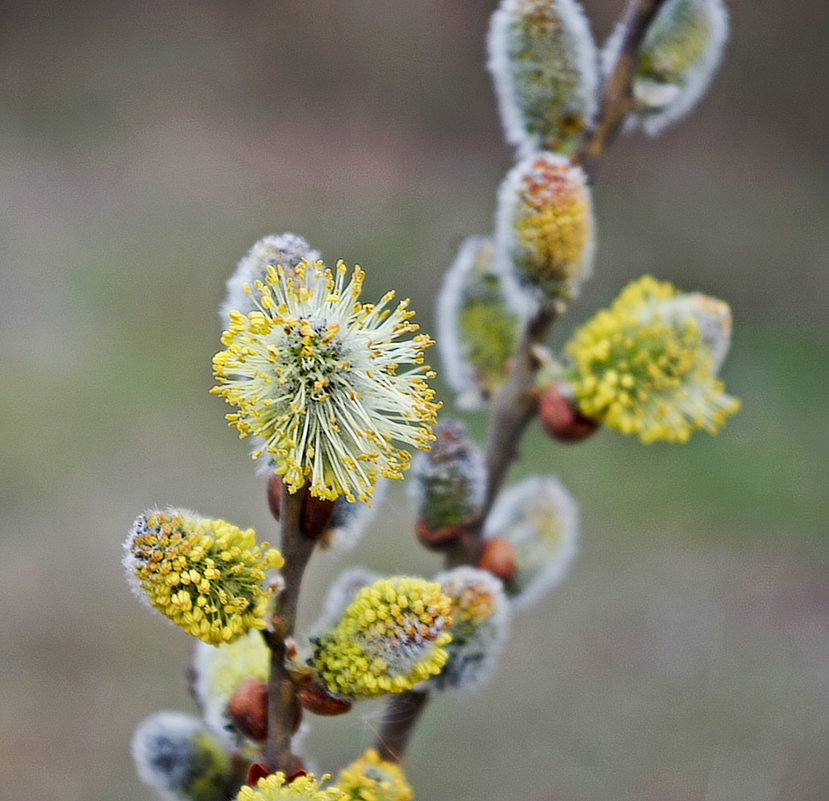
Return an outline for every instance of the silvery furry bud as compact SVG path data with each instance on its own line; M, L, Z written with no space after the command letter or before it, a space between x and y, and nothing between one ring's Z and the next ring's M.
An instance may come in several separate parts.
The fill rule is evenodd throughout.
M416 507L418 537L428 547L436 548L450 546L463 531L463 527L479 514L486 490L486 472L482 455L476 446L468 437L462 424L453 420L444 420L434 430L435 439L429 451L417 454L412 465L412 479L409 485L411 495Z
M504 275L495 268L492 240L487 237L470 237L463 242L454 261L445 275L437 300L437 314L438 346L444 369L441 375L456 393L458 406L467 409L477 408L500 387L506 377L508 362L516 348L523 314L504 291Z
M569 153L575 148L583 131L589 126L597 110L598 60L595 44L581 6L574 0L503 0L492 18L488 39L489 58L488 67L493 77L499 109L507 140L517 148L519 158L541 149Z
M655 136L688 113L704 95L721 59L723 48L728 36L728 18L724 0L668 0L660 9L649 27L641 48L633 82L633 92L636 103L635 116L646 133ZM613 68L621 50L624 31L621 23L607 42L602 55L605 72Z
M500 493L485 523L484 533L487 540L502 536L514 546L516 571L504 586L515 607L525 608L533 604L565 576L577 551L578 523L578 507L570 494L554 476L534 476L523 480Z
M154 714L143 720L135 730L132 740L132 755L139 778L167 801L224 801L229 796L232 777L232 768L230 758L198 719L180 712L162 711Z

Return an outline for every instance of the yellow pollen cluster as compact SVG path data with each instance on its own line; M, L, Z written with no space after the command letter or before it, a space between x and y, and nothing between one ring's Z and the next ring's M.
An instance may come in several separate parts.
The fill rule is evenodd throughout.
M414 794L399 765L381 758L374 748L367 750L360 758L341 770L336 781L336 787L344 792L344 797L350 801L412 801Z
M452 631L453 636L465 636L478 628L481 624L492 616L496 608L496 601L489 587L482 583L465 584L455 588L444 586L444 591L451 597L453 622Z
M323 685L332 693L350 699L368 698L392 692L403 692L432 675L438 674L446 661L447 653L443 646L452 639L446 630L451 624L451 603L438 583L410 577L394 577L380 580L359 590L334 628L314 640L314 651L309 663Z
M242 530L224 521L192 516L187 513L150 511L136 519L126 543L125 567L148 602L189 634L213 645L231 641L253 628L263 628L269 591L262 587L266 569L282 567L284 561L279 551L255 544L255 533L252 529Z
M675 300L683 296L671 285L646 276L630 284L608 309L601 311L577 331L567 348L574 362L575 376L571 384L582 413L626 434L636 434L644 444L655 441L685 442L694 430L704 429L714 434L739 407L739 401L725 394L723 384L712 371L712 354L701 333L699 322L692 313L678 316Z
M520 255L518 266L533 283L545 287L554 294L561 294L561 290L579 277L581 256L591 235L591 220L589 212L589 199L584 186L572 179L571 168L565 164L556 165L539 161L534 166L538 169L525 177L515 221L517 248Z
M241 436L256 436L263 445L253 453L256 458L266 449L275 469L293 493L307 483L313 496L333 500L342 494L349 500L370 500L377 477L400 478L410 462L411 454L391 443L397 442L425 449L431 440L431 427L439 404L432 401L434 392L425 381L435 375L423 363L423 350L434 342L422 333L404 341L398 337L418 330L405 300L390 308L395 293L386 293L375 306L358 301L365 273L357 266L346 284L346 268L340 261L334 273L317 262L312 265L300 264L288 275L281 267L267 269L266 279L248 288L256 308L247 314L232 311L222 341L226 348L214 356L213 367L217 385L211 390L239 409L225 417ZM400 365L412 365L401 372Z
M591 272L594 249L594 226L591 197L583 171L559 154L540 152L519 162L507 175L499 191L496 225L496 244L503 260L512 265L515 281L550 300L573 297Z
M260 778L254 788L248 785L243 786L236 797L236 801L343 801L347 798L343 792L333 785L322 789L320 782L325 781L329 776L323 776L319 782L315 779L314 775L309 773L294 778L290 783L286 783L286 778L284 772L278 772L268 776Z

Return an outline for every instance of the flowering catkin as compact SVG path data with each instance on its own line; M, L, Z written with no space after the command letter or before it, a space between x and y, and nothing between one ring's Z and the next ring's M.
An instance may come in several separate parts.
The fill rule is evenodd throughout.
M447 659L447 652L443 647L452 637L446 632L452 622L450 614L450 599L443 594L439 584L417 578L396 576L388 579L381 579L359 590L334 627L312 639L313 651L309 664L321 684L331 693L353 701L410 689L419 682L440 672Z
M273 458L274 468L293 493L308 483L312 495L332 501L342 494L349 500L369 500L378 477L400 478L412 455L392 442L424 447L429 443L437 406L425 379L434 376L423 363L423 350L433 343L427 335L417 335L407 341L398 337L417 330L406 300L388 309L395 293L387 292L375 306L358 301L365 273L357 266L348 280L346 267L341 261L333 274L318 262L307 267L300 263L289 276L282 268L268 267L266 279L248 288L255 297L255 309L247 314L231 311L230 324L221 339L226 349L214 355L213 364L217 385L211 390L239 409L225 417L241 436L257 437Z
M628 285L608 308L600 311L575 332L566 349L573 361L572 387L581 412L622 433L636 435L644 444L656 441L685 442L696 429L714 434L739 407L739 401L725 393L723 384L715 374L727 351L731 327L730 313L726 304L698 294L684 295L670 284L645 275Z
M375 749L370 748L359 758L341 770L336 780L335 786L344 793L344 799L351 801L412 801L414 794L398 764L381 758Z
M136 519L125 543L124 565L131 585L139 596L191 635L213 645L231 641L252 628L264 628L264 616L270 591L263 587L266 570L283 566L284 559L276 549L267 549L267 542L257 546L253 529L242 530L223 520L203 518L187 511L173 510L166 511L150 510Z
M503 0L492 17L488 40L489 57L488 66L493 78L500 113L507 141L517 148L518 156L523 157L541 149L570 154L575 149L584 130L590 125L597 110L598 74L598 56L587 20L577 0Z
M487 571L468 566L461 566L439 574L435 578L451 602L452 626L448 629L453 638L445 647L449 656L446 664L440 673L429 680L428 688L444 691L464 691L480 688L491 676L507 633L509 610L501 581Z
M499 188L495 225L496 262L502 265L509 287L519 296L527 292L544 301L565 300L578 294L580 286L591 273L595 247L591 192L582 169L571 164L567 158L550 152L539 152L521 161L510 170Z

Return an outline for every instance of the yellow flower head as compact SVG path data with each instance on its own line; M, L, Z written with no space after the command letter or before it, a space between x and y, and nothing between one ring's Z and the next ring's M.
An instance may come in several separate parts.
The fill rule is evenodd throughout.
M226 417L240 435L259 437L292 493L308 482L313 496L333 500L342 495L349 499L369 500L377 477L400 478L410 462L411 453L393 446L392 441L427 448L438 404L425 380L434 376L423 363L423 350L434 342L423 334L401 342L399 336L416 330L405 300L391 310L392 291L383 296L376 306L358 301L365 273L357 266L347 282L345 265L340 261L333 274L319 263L298 264L289 275L280 267L267 266L266 280L247 288L255 298L255 309L247 314L230 312L230 325L221 338L226 349L214 355L213 368L218 385L211 390L239 409ZM402 365L413 366L397 372Z
M350 699L362 699L410 689L419 682L440 672L447 659L447 653L443 646L452 639L446 631L451 624L450 599L442 593L439 583L408 577L393 577L379 580L359 590L334 627L311 640L315 648L308 662L320 681L330 693Z
M574 362L573 390L582 413L626 434L636 434L644 444L655 441L685 442L693 431L703 429L715 434L727 418L739 408L739 401L724 393L724 385L714 374L727 350L730 331L730 314L725 303L700 295L683 295L671 285L645 276L627 286L609 308L599 312L576 332L567 349Z
M414 794L398 764L381 759L376 749L370 748L360 758L341 770L336 781L336 787L344 792L344 799L350 801L412 801Z
M488 66L493 78L500 112L508 141L517 147L520 157L542 148L568 154L575 148L583 131L591 122L597 107L598 72L596 48L584 13L577 0L502 0L492 19L488 38L489 54Z
M290 783L286 783L284 773L279 772L260 778L255 787L246 785L242 787L236 797L236 801L345 801L346 797L342 791L332 786L323 789L312 773L308 773L294 778ZM320 781L325 781L329 776L323 776Z
M213 645L231 641L252 628L263 628L269 592L262 586L266 569L282 567L284 561L279 551L255 544L255 532L251 529L243 530L224 521L198 517L189 512L172 510L165 512L150 510L137 518L125 543L124 564L131 583L139 596L191 635Z
M570 163L566 157L547 152L541 152L525 158L509 171L499 190L496 223L496 248L503 263L512 265L512 279L546 299L567 298L577 294L581 284L591 273L594 250L594 225L591 195L583 171Z

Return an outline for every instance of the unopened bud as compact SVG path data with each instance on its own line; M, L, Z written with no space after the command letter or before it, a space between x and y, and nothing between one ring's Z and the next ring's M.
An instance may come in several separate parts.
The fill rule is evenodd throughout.
M543 428L551 437L561 442L568 443L577 442L583 440L596 430L598 423L580 412L574 399L568 398L556 384L552 384L543 390L539 398L538 407L539 418Z
M464 533L465 527L479 515L486 486L486 470L481 453L467 435L463 426L456 421L446 420L434 429L435 441L428 452L417 454L412 465L412 481L409 486L412 499L415 503L417 516L416 531L419 539L427 548L438 549L452 546Z
M517 608L526 608L531 605L565 576L576 553L578 530L578 509L571 495L553 476L532 476L500 492L484 525L484 533L488 543L500 538L508 541L514 548L515 571L505 585L505 590Z
M493 262L493 244L489 237L469 237L461 245L454 261L446 273L437 298L437 339L443 366L441 376L457 394L456 402L459 408L476 409L501 386L506 378L509 360L515 351L520 332L523 309L511 303L504 290L504 277Z
M512 579L516 571L517 563L514 545L504 537L499 536L486 541L483 546L478 562L478 567L489 572L506 583Z
M282 482L282 480L280 476L272 474L268 480L267 487L267 499L269 508L275 520L280 520Z
M265 741L267 735L268 701L267 683L255 678L251 677L243 680L236 688L227 704L227 716L236 728L245 736L257 742Z
M297 692L297 697L303 708L314 714L322 716L334 716L346 713L352 708L351 702L329 693L323 686L311 680L301 684Z
M652 136L661 133L664 129L689 113L705 93L720 62L728 34L728 16L724 0L668 0L661 7L649 26L641 46L633 77L632 91L635 103L634 113L645 132ZM608 40L602 55L603 68L606 73L612 69L622 53L625 29L621 22Z
M302 507L302 531L307 538L316 540L325 532L336 502L315 497L305 491Z

